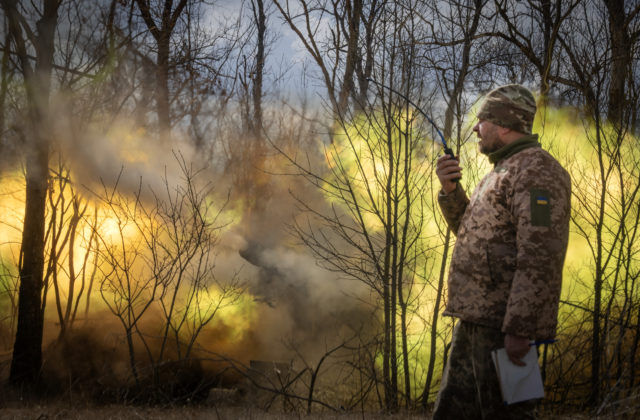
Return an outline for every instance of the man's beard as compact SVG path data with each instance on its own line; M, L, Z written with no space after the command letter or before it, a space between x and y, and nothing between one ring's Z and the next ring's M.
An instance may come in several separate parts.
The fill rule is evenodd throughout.
M488 155L495 152L499 150L503 147L505 146L505 144L499 143L492 143L494 144L485 145L481 144L479 146L479 152L485 155Z
M497 151L506 145L506 144L501 141L497 133L497 128L493 126L493 129L486 131L484 138L480 137L479 147L479 151L483 154L488 155L492 153ZM483 142L484 139L487 139L487 141Z

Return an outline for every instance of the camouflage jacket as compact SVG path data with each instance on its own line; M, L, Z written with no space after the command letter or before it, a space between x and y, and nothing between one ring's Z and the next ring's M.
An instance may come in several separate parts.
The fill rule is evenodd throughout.
M564 260L567 246L570 211L571 183L569 175L554 158L540 147L535 134L521 138L488 157L496 166L480 182L469 200L461 186L449 194L440 193L439 203L446 220L457 236L450 267L448 286L448 300L444 314L486 326L500 328L503 332L538 339L553 338L555 334Z

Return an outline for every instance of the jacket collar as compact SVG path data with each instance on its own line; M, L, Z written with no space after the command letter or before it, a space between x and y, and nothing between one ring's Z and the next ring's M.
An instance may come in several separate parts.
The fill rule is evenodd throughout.
M501 161L525 149L532 147L539 147L541 146L538 140L538 134L530 134L522 137L505 146L494 152L488 154L489 161L495 166Z

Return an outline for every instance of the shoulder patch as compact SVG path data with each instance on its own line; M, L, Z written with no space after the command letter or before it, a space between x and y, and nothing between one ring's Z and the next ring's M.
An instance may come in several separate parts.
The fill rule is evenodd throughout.
M548 190L544 189L530 189L531 213L531 222L533 226L538 226L549 227L551 223L551 198Z

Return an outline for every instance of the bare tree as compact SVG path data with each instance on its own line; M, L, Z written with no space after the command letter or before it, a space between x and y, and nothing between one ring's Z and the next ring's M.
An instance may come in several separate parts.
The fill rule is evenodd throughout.
M277 0L273 0L284 20L297 35L321 72L321 78L327 90L329 100L334 116L343 115L347 110L348 101L351 96L362 98L367 93L368 79L372 70L371 40L373 36L372 25L383 2L373 1L369 3L359 0L330 1L326 0L299 0L293 5ZM367 39L365 44L367 51L363 54L360 42L363 23L367 25ZM359 68L360 95L357 93L354 78ZM368 10L364 7L367 3Z
M558 72L559 67L555 56L560 51L559 38L563 36L563 25L571 17L574 10L583 0L562 1L556 0L529 0L520 4L514 4L508 1L496 0L495 5L497 15L500 19L495 31L484 35L502 39L511 44L524 56L535 69L536 84L540 87L540 95L544 104L551 88L551 81L557 82L564 76Z
M39 9L30 10L24 5L12 0L3 0L1 5L7 17L10 36L18 59L24 82L28 107L26 114L29 123L24 126L24 135L29 144L26 156L26 205L21 255L18 323L11 369L11 382L17 385L31 386L38 380L42 356L41 351L43 322L41 308L41 294L44 263L44 228L50 140L47 124L49 116L49 98L51 90L51 75L53 64L55 32L61 0L42 2ZM35 30L28 23L35 14L38 20ZM35 63L30 59L29 48L33 48L36 58Z
M422 236L426 221L424 198L430 170L429 162L421 151L423 134L413 111L403 99L380 87L375 105L351 121L341 119L342 130L336 133L333 143L325 149L327 173L312 172L303 166L303 174L327 195L332 208L322 211L312 208L300 200L300 204L312 215L313 223L297 227L298 235L327 268L341 272L368 285L375 294L382 323L380 327L382 360L381 384L384 396L383 405L394 410L402 396L405 405L410 406L413 392L410 363L412 347L409 343L408 329L411 316L421 292L419 268L429 259ZM389 4L383 11L376 37L381 53L373 74L386 78L385 83L402 91L414 91L417 74L411 72L419 54L411 45L411 39L415 39L417 27L411 19L415 12L412 8Z
M169 75L170 65L169 61L170 51L170 41L179 18L187 4L187 0L179 0L179 3L174 7L172 0L163 2L163 6L158 2L152 6L149 0L135 0L141 15L149 31L153 36L156 43L156 60L155 64L156 68L155 78L156 86L155 93L156 105L159 128L163 136L168 132L171 126L170 106L169 97Z
M84 315L85 319L89 309L90 295L97 269L94 263L95 259L97 208L92 217L87 215L88 201L81 196L72 182L70 171L58 154L58 167L52 170L52 184L48 192L48 203L47 228L45 236L46 248L46 268L44 278L42 312L45 313L48 292L53 286L56 308L60 329L59 338L62 338L73 325L77 317L80 304L86 292ZM76 255L77 249L85 252L79 264ZM82 236L86 230L90 232L88 238Z
M239 92L238 100L241 116L241 128L228 147L227 171L232 174L237 192L248 199L244 219L249 221L246 229L251 230L255 228L255 223L264 217L265 207L272 193L270 189L270 176L267 172L268 148L263 133L266 129L263 125L264 121L263 100L265 95L264 82L268 76L265 69L266 61L272 41L268 34L267 27L269 11L262 0L251 0L246 13L250 16L250 28L245 35L249 38L246 45L248 56L243 53L237 75ZM247 237L251 237L253 233L247 232Z
M239 23L233 20L227 21L216 32L204 27L202 23L205 3L194 0L165 1L151 0L134 0L146 32L152 35L152 42L146 42L146 36L139 42L134 38L137 27L137 16L132 15L127 23L129 36L133 42L128 46L145 62L145 66L154 72L153 97L155 101L156 123L161 137L166 140L172 128L187 116L196 121L201 117L203 104L214 97L217 89L225 102L225 78L233 79L233 68L226 74L224 70L243 39ZM143 75L143 80L148 79L149 75Z
M0 153L4 156L7 149L6 144L6 120L5 113L8 111L6 106L8 91L8 86L12 77L9 66L10 54L11 51L9 47L10 37L8 30L8 25L4 24L7 30L3 44L2 57L0 64Z
M8 261L0 257L0 306L4 315L0 320L0 325L2 325L2 342L0 343L3 349L11 349L12 341L14 337L18 310L18 289L19 285L18 278L18 274L12 261Z
M211 184L201 184L202 173L177 156L185 183L173 186L166 178L164 191L144 191L146 197L151 194L151 201L143 198L142 186L133 197L114 189L104 190L99 196L108 209L108 214L117 221L117 230L111 238L97 232L102 244L98 252L100 261L99 267L103 274L100 289L103 299L125 330L131 371L137 385L141 382L140 369L141 362L152 365L153 385L158 389L163 386L159 375L164 364L171 360L180 361L192 360L194 347L201 332L214 318L220 308L234 303L241 290L236 278L217 280L214 274L215 250L220 229L219 217L224 205L216 206L211 202ZM157 317L157 312L161 313L159 329L156 323L144 324L144 319ZM139 346L145 351L142 358Z

